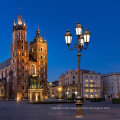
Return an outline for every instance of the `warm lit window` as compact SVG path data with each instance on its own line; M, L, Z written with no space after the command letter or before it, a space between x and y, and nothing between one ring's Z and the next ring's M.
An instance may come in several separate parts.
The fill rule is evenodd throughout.
M89 98L88 94L85 94L85 98Z
M90 89L90 92L94 92L94 89Z
M30 70L31 74L32 75L36 74L36 66L35 65L31 65L30 69L31 71Z
M95 98L98 98L98 95L96 93Z
M93 80L90 80L90 82L93 82Z
M90 87L93 87L93 84L90 84Z
M88 84L85 84L85 87L88 87Z
M90 98L94 98L94 95L92 94L91 93Z
M89 89L85 89L85 92L89 92Z
M88 82L88 80L85 80L85 82Z
M72 92L76 91L75 90L75 87L72 87Z

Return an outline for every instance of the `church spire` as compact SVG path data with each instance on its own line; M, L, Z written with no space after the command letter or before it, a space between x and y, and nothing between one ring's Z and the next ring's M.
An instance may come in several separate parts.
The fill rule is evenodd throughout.
M39 38L40 36L40 30L38 25L38 28L36 32L36 37Z
M21 17L22 17L20 14L20 7L19 9L19 15L17 16L18 18L18 22L16 22L20 25L22 25Z

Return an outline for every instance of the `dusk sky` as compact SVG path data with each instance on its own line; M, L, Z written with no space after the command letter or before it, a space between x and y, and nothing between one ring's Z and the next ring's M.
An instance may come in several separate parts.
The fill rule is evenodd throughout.
M10 58L10 49L12 41L12 27L15 19L17 22L17 16L19 13L19 8L21 8L21 14L27 25L27 39L29 42L34 39L38 25L41 31L41 36L47 40L48 48L48 67L48 81L58 80L59 76L69 70L76 69L78 68L77 50L69 51L65 42L64 35L69 28L73 37L72 44L69 46L72 48L74 43L77 43L77 39L75 31L75 27L78 21L80 21L84 31L86 27L90 30L91 36L90 43L87 50L83 50L81 58L81 69L85 69L97 72L101 72L102 74L106 73L115 72L120 72L120 53L119 55L120 47L120 0L5 0L0 3L0 63L9 58Z

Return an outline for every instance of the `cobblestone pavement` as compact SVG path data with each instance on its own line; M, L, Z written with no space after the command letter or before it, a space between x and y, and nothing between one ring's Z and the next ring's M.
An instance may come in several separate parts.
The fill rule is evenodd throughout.
M32 104L28 103L25 101L18 102L14 101L0 101L0 120L76 120L75 115L75 104ZM111 101L106 102L98 102L98 103L93 102L85 101L83 107L83 118L80 119L83 120L120 120L120 104L112 104Z

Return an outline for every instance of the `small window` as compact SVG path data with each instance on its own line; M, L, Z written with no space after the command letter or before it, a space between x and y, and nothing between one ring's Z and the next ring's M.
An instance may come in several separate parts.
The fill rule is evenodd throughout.
M22 52L22 56L24 56L24 52Z
M26 74L22 73L22 77L25 77L25 75Z
M24 66L22 66L22 70L24 70Z
M24 43L22 39L22 45Z
M24 46L22 46L22 49L24 49Z
M22 86L22 90L24 90L24 86Z
M73 84L75 84L75 81L73 81Z
M43 51L43 48L41 48L41 51Z
M1 95L5 94L4 93L4 90L2 88L1 90Z
M41 54L41 59L43 59L43 56Z
M73 79L75 79L75 76L73 76Z
M41 61L41 65L43 65L43 61Z
M24 63L24 59L22 59L23 64Z
M24 93L22 93L23 98L24 97Z

